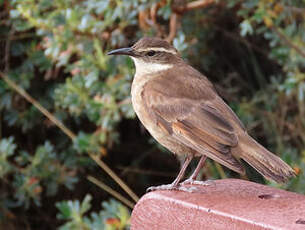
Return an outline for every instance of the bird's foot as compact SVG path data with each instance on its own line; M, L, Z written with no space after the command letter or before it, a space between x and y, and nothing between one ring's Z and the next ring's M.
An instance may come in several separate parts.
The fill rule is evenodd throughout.
M188 179L180 183L179 185L198 185L209 186L214 184L215 183L211 180L204 181L200 181L192 179L188 178L190 179Z
M180 191L189 192L191 193L196 191L198 189L195 187L187 187L174 184L165 184L167 185L153 186L150 187L145 191L148 192L159 190L166 190L170 191L171 190Z
M149 192L159 190L177 190L177 189L179 186L175 184L164 184L166 185L152 186L148 188L147 188L146 192Z

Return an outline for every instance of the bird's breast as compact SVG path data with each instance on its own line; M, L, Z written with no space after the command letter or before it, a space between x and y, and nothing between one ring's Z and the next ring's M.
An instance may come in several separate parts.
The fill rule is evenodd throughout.
M148 130L151 122L152 123L150 116L145 106L145 104L143 100L142 93L144 89L145 84L152 78L150 75L146 76L147 75L144 76L136 74L132 83L131 92L131 96L133 108L134 108L135 112L142 123Z
M140 75L136 74L133 81L131 89L131 93L132 103L134 109L139 119L144 126L155 139L162 145L168 149L172 152L179 155L189 153L194 153L194 151L188 147L174 140L172 136L167 132L166 132L157 125L157 120L154 114L146 107L145 102L142 96L145 84L149 84L149 81L153 79L155 75Z
M149 83L149 81L155 76L151 75L144 75L146 76L138 75L136 74L133 81L131 89L131 96L133 108L139 119L144 126L150 133L155 139L159 140L163 138L166 134L157 126L156 121L154 118L154 115L149 112L142 97L145 84Z

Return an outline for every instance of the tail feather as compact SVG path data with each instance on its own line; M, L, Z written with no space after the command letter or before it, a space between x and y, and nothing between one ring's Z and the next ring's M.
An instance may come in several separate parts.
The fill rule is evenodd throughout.
M251 137L246 134L239 137L239 143L237 147L232 149L233 155L241 157L244 160L254 168L266 178L274 181L279 183L286 182L290 177L295 176L294 170L287 164L277 156L270 152L258 143Z

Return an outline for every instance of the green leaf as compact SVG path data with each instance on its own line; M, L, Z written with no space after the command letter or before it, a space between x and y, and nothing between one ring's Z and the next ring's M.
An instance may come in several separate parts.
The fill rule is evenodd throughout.
M80 213L81 212L83 214L87 212L91 208L91 204L90 203L92 199L92 196L88 194L87 194L84 199L81 205Z
M58 202L55 204L58 209L59 209L60 213L57 214L57 218L62 219L70 219L71 217L71 212L72 214L70 207L67 203L68 202Z
M241 36L252 35L253 33L253 29L249 20L244 20L240 25L241 32L240 30L240 32Z

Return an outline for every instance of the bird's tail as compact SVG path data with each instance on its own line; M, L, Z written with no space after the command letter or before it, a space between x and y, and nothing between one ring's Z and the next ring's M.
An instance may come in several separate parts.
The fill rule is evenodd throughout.
M266 178L275 181L279 183L286 182L290 177L295 176L294 170L287 164L277 156L270 152L258 143L251 137L247 134L239 136L239 142L238 147L232 148L232 152L234 156L239 156L254 168Z

